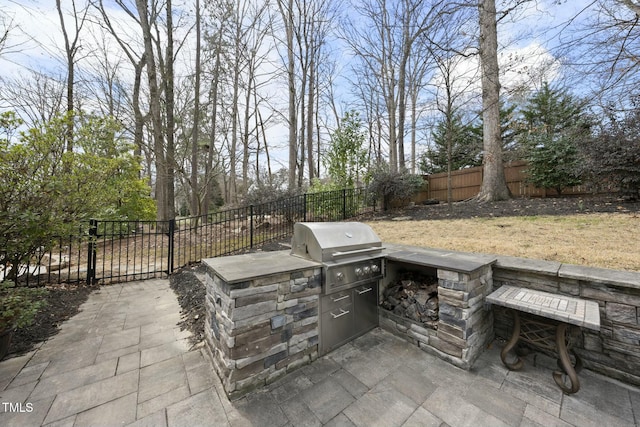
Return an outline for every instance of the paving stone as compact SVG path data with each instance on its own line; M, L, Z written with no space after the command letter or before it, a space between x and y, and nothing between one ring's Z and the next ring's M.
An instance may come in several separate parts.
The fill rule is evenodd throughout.
M356 427L354 423L345 415L342 413L340 413L328 422L323 425L326 427Z
M68 391L61 393L57 395L45 420L47 423L65 418L126 395L135 392L138 387L138 371L134 371L112 377Z
M73 427L116 426L126 425L136 420L137 393L135 392L78 414Z
M32 407L32 412L4 412L4 407L0 413L0 425L3 427L10 427L39 426L43 424L45 419L55 397L49 397L44 399L36 401L31 401Z
M23 368L16 377L12 381L10 386L13 387L33 382L38 380L42 374L49 364L49 361L40 363L28 366Z
M522 422L520 425L540 426L549 427L571 427L572 425L532 405L527 404L523 416Z
M199 393L204 390L212 387L217 378L212 366L204 364L202 364L186 370L188 383L191 395Z
M30 360L33 355L33 352L30 352L22 356L12 358L5 360L0 363L0 390L2 390L9 385L12 380L14 379ZM39 363L43 363L49 362L45 360Z
M389 375L383 383L388 386L401 393L412 400L418 405L421 405L428 397L431 393L437 389L437 385L433 384L427 375L420 371L416 371L410 368L399 368Z
M398 426L403 424L411 415L419 405L403 394L397 392L394 388L387 384L380 384L369 391L356 401L345 409L344 413L355 425L365 427L376 425L383 426Z
M176 341L175 336L172 329L165 329L154 333L141 336L140 349L142 350L158 346Z
M439 427L443 424L442 420L437 417L423 407L418 407L411 415L402 425L402 427Z
M301 369L304 374L308 377L311 382L315 383L320 382L339 369L341 367L334 361L332 359L323 357L317 360L313 363L305 366Z
M180 355L188 351L189 345L187 341L182 340L180 341L174 341L154 347L142 350L141 353L141 367L143 367L157 363Z
M617 384L599 375L588 371L583 371L579 376L581 386L579 391L576 395L565 396L563 402L563 406L578 400L591 406L599 412L611 415L629 422L634 422L634 416L629 397L629 391L627 388Z
M520 422L527 403L493 386L491 382L482 378L478 378L470 384L464 396L465 400L475 405L485 411L493 415L510 425L518 425Z
M118 359L120 357L135 353L138 353L140 349L138 345L134 345L129 347L117 349L106 353L98 354L96 357L95 363L99 363L108 360Z
M434 393L432 393L422 406L423 407L449 425L462 427L485 426L499 427L508 425L501 420L465 400L458 391L441 385Z
M302 369L300 369L286 376L270 385L271 394L278 403L282 404L292 398L300 395L305 390L314 385L309 378L305 375Z
M560 414L560 404L562 397L561 392L558 396L558 400L554 401L539 395L527 388L520 385L505 381L501 387L502 391L527 403L527 404L547 413L557 418Z
M291 425L298 427L315 427L323 425L307 405L300 397L296 397L287 401L286 404L282 405L281 407L288 419Z
M185 386L188 386L186 373L182 359L179 355L175 357L140 369L140 378L138 402L143 402L175 389Z
M118 358L117 374L121 374L128 371L135 370L140 368L140 355L139 351L134 353L127 354Z
M42 427L74 427L75 422L77 415L73 415L71 416L61 420L55 421L51 423L45 425Z
M166 418L166 414L164 409L161 410L154 413L139 419L136 421L128 425L128 427L167 427Z
M560 418L565 421L576 426L588 427L614 426L618 427L635 426L635 423L603 412L598 410L594 407L584 402L577 399L565 398L561 408Z
M31 396L32 399L40 399L49 396L51 396L83 386L97 382L115 375L116 371L117 359L112 359L104 362L56 375L44 378L37 384Z
M389 375L395 368L384 363L382 359L376 357L373 353L381 354L381 352L370 351L366 353L363 352L361 356L345 361L343 367L350 373L369 388L373 388L377 384Z
M355 401L355 398L334 378L329 377L324 380L305 390L301 395L303 399L316 416L322 423L326 423Z
M634 413L635 423L640 426L640 390L636 391L630 391L630 396L631 406Z
M93 337L79 342L71 346L57 341L55 336L50 341L46 342L41 349L36 354L30 363L37 363L49 360L50 362L42 374L40 378L56 375L94 364L98 352L102 337ZM46 360L38 360L43 357Z
M331 374L331 378L336 380L353 396L357 399L367 392L370 389L347 371L343 369L341 369Z
M131 328L104 336L100 347L99 354L133 346L140 343L140 328Z
M9 388L3 391L0 391L0 402L25 403L30 396L37 384L37 380L33 382L19 385L19 386ZM0 406L0 412L3 410Z
M222 427L230 425L228 421L217 394L210 390L206 390L187 399L168 407L167 412L168 427L178 427L183 426L188 427L209 425L211 426ZM270 425L266 421L264 425Z
M258 392L253 394L248 395L237 401L231 403L233 409L227 412L228 420L231 426L236 427L271 426L282 426L288 423L288 419L271 394Z
M168 406L181 401L189 397L190 393L188 386L181 386L142 402L137 405L137 418L143 418L158 411L165 409Z

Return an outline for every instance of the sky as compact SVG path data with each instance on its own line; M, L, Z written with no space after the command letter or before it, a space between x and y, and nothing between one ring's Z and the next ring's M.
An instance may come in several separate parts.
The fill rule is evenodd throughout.
M560 1L554 0L538 0L521 7L517 13L501 22L499 28L500 60L502 72L501 81L503 89L507 93L526 82L532 83L531 75L545 64L546 72L532 79L535 86L545 80L553 81L561 72L558 61L546 46L553 47L554 41L564 22L584 8L591 0ZM53 0L3 0L2 10L6 19L10 19L15 28L10 34L7 47L0 57L0 77L18 76L27 69L64 74L64 64L62 60L63 42L58 15ZM96 49L94 43L101 38L101 28L96 24L88 23L83 33L91 35L83 41L80 54L87 55ZM113 8L114 24L120 26L121 31L131 33L132 40L137 38L136 25L130 25L128 17L118 8ZM478 67L477 56L458 60L456 71L461 77L475 74ZM286 143L286 129L283 125L269 129L269 139ZM286 154L273 150L283 165ZM498 8L509 2L497 0ZM480 93L480 87L476 84L473 93ZM63 5L68 7L71 2L63 0ZM279 88L274 88L274 91L285 92ZM126 67L128 61L124 60L122 66ZM348 94L343 101L348 104ZM117 50L114 46L114 56Z

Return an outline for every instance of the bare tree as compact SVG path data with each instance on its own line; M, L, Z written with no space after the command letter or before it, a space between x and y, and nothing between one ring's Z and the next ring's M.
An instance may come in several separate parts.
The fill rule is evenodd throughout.
M73 21L73 26L70 31L68 30L61 4L61 0L56 0L56 7L64 40L67 71L67 82L66 80L67 91L66 95L67 99L67 111L70 115L74 110L75 101L74 97L75 75L75 68L78 54L80 47L80 33L86 21L89 8L88 3L78 9L75 0L71 0L71 8L72 10L71 17ZM69 152L73 151L73 123L71 120L67 126L66 141L66 150Z
M111 22L111 18L107 12L103 0L92 3L100 14L101 18L99 23L114 39L131 64L134 70L133 88L129 100L133 115L133 127L132 131L134 139L134 144L136 148L136 154L140 155L142 151L143 147L144 127L148 117L148 113L143 113L140 100L142 87L142 77L144 68L146 64L146 58L143 47L132 46L117 30ZM121 0L116 0L116 2L127 15L135 22L139 25L140 23L135 11L131 9Z
M144 43L148 84L149 88L149 100L156 173L155 192L158 221L164 221L173 219L175 215L173 200L170 198L173 192L168 189L173 187L173 182L170 178L168 160L165 153L166 149L162 116L160 80L154 50L154 39L152 33L152 26L158 18L158 11L154 8L148 9L146 0L135 0Z
M192 215L199 215L201 210L199 191L198 166L200 119L201 114L200 107L201 76L202 72L201 59L201 37L202 39L201 24L200 0L195 0L195 16L196 46L195 59L194 84L193 125L191 139L191 174L190 178L191 194L190 202Z
M407 110L408 88L416 89L422 85L417 81L409 82L410 78L424 78L424 73L417 72L419 67L413 67L414 72L410 72L410 66L414 57L421 59L423 63L430 59L419 56L416 44L430 39L430 34L437 32L440 27L447 24L449 11L446 2L435 0L403 0L396 2L389 2L385 0L368 0L358 5L358 11L367 24L363 26L352 23L342 28L345 32L343 38L360 61L362 69L358 75L359 79L365 73L375 76L381 97L384 102L385 115L384 119L389 143L389 166L391 171L406 169L404 144Z
M0 78L0 106L15 110L26 125L34 127L45 123L63 112L66 87L63 76L56 76L49 73L31 70L12 78Z

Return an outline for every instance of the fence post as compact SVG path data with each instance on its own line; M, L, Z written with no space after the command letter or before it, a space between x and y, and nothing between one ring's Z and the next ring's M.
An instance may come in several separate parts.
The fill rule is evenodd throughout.
M342 219L345 220L346 218L346 189L342 189L342 196L343 201L342 210Z
M87 285L91 286L95 283L96 279L96 259L97 261L96 246L98 225L98 221L95 219L90 219L89 224L89 234L87 264Z
M252 203L249 207L249 214L250 218L249 222L250 238L250 249L254 248L253 247L254 235L253 222L254 210L254 206Z
M303 213L303 221L306 222L307 220L307 193L304 193L303 196L303 206L304 204Z
M168 275L171 275L173 273L174 263L174 241L175 223L175 219L170 219L169 221L168 238L169 236L168 259Z

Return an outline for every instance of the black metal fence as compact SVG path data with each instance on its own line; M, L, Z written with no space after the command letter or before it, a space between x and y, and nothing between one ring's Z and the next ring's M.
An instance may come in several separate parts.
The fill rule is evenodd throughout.
M294 223L300 221L338 221L348 219L375 210L375 200L370 199L364 189L345 189L336 191L305 194L267 203L220 211L204 216L181 218L168 221L120 221L92 220L80 228L78 235L58 239L47 246L52 248L44 254L37 254L29 265L20 266L18 276L20 281L36 284L59 283L111 283L168 276L177 268L208 258L232 254L251 249L270 241L281 240L292 235ZM7 262L0 262L0 281L8 269ZM7 260L6 254L0 253L0 261Z

